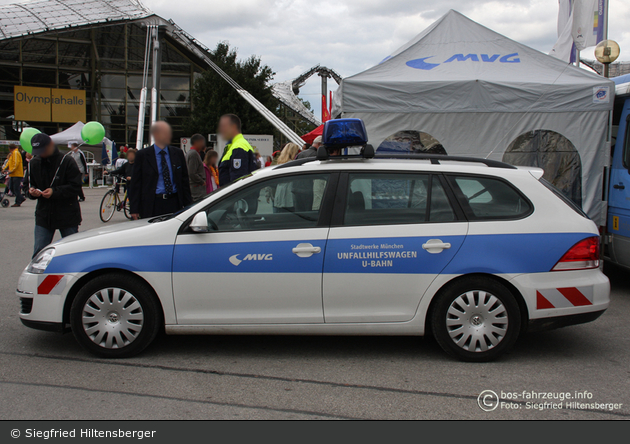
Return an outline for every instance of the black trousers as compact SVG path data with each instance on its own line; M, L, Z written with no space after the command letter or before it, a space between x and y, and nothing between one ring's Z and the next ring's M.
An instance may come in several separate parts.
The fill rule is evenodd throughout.
M156 195L154 202L153 209L153 213L152 217L161 216L161 215L170 214L179 211L182 207L180 206L178 197L175 195L168 199L164 199Z
M84 191L83 190L83 186L85 174L82 175L81 185L82 185L80 189L78 197L81 199L85 199Z

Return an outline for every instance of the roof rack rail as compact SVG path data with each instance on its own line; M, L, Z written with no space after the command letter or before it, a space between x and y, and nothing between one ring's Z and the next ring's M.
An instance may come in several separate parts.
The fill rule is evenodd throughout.
M440 164L440 161L471 162L469 163L480 163L492 168L517 169L515 166L499 161L481 158L458 156L454 156L438 154L420 153L391 153L387 154L383 153L377 153L375 158L380 159L401 159L424 160L428 160L433 164Z
M514 166L500 161L480 158L459 156L453 156L437 154L415 153L376 153L373 159L397 159L420 160L429 160L431 164L440 165L441 161L447 161L474 163L481 163L491 168L514 169L518 169ZM274 167L277 169L299 166L304 164L322 159L315 157L299 159ZM364 159L365 157L361 155L341 155L327 158L329 161L349 159Z

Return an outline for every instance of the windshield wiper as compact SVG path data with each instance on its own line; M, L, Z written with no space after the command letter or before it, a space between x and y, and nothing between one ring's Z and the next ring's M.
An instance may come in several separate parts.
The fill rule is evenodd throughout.
M153 223L165 221L170 219L174 216L174 212L173 214L169 214L156 217L149 220L149 223Z

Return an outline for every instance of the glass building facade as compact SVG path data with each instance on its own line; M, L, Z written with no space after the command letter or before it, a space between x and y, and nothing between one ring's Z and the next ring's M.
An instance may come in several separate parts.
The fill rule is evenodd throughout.
M52 31L0 41L0 140L18 140L22 123L14 120L14 85L86 90L86 119L100 121L106 127L106 136L117 144L135 147L144 62L147 28L142 22L128 21L116 24L106 24L61 31ZM170 122L174 131L173 143L178 143L180 138L186 136L183 132L184 121L191 111L191 91L195 78L203 72L204 63L166 35L160 34L161 60L160 91L158 118ZM66 123L26 121L26 124L49 134L57 133L73 125ZM149 109L147 105L145 120L145 144L148 140ZM149 75L149 89L152 80Z

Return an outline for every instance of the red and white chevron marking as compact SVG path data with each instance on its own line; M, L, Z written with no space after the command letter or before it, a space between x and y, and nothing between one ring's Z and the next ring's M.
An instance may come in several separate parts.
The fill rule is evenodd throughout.
M40 275L38 279L38 285L37 294L44 295L60 295L65 288L65 280L63 275Z
M594 294L592 287L568 287L566 288L556 288L540 290L537 290L536 294L537 298L537 309L572 308L570 307L588 306L593 304Z

